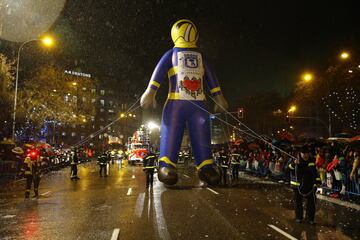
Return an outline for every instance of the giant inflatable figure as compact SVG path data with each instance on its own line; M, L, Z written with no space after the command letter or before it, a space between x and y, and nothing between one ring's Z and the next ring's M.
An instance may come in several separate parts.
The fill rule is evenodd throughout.
M147 108L156 107L155 94L167 75L170 82L168 97L164 107L162 116L160 149L158 179L162 182L168 185L176 184L178 177L176 169L176 165L185 127L187 127L189 132L191 144L200 179L211 185L215 185L219 183L220 179L219 173L214 166L211 150L210 119L205 102L205 90L202 83L206 83L210 92L215 100L215 111L220 111L227 108L227 103L223 96L219 85L215 75L209 67L206 60L197 47L198 34L196 26L189 20L179 20L173 26L171 30L171 36L174 43L174 48L168 51L162 56L153 73L148 87L142 96L140 101L142 108Z

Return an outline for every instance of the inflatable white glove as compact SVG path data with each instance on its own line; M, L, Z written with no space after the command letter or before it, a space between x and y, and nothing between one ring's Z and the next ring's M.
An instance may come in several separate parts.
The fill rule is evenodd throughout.
M214 99L215 101L214 112L218 112L222 113L227 111L228 107L228 103L227 102L223 96L222 94L215 96Z
M156 101L155 97L156 95L156 91L152 89L148 88L143 94L141 97L140 102L141 107L145 109L156 108Z

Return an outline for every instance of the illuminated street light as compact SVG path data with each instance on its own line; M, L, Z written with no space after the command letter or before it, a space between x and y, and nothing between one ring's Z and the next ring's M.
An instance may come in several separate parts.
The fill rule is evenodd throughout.
M124 118L125 116L124 112L123 114L122 112L120 115L121 118Z
M348 59L350 55L349 54L348 52L342 52L340 56L340 58L346 60L344 59Z
M132 114L131 113L127 116L132 117Z
M302 79L306 82L311 82L309 81L313 80L313 74L309 73L305 73L302 75Z
M160 126L153 122L148 122L147 125L150 130L156 129L160 129Z
M77 82L72 82L72 85L75 86L77 85Z
M15 131L16 123L16 118L17 102L18 82L19 71L20 63L20 55L21 51L26 44L31 42L40 41L47 47L50 47L54 45L54 41L52 37L46 36L46 37L39 39L33 39L23 42L20 46L18 50L17 59L16 77L15 82L15 87L14 102L13 117L13 121L12 138L16 141Z
M55 42L53 38L49 36L46 36L41 39L41 40L44 45L48 47L52 47L53 46Z
M297 108L295 105L293 105L289 108L288 112L295 112Z

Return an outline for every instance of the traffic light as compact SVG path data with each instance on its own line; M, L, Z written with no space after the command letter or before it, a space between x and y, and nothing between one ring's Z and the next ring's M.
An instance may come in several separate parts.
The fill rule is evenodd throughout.
M242 108L238 108L238 118L243 118L244 116L244 109Z

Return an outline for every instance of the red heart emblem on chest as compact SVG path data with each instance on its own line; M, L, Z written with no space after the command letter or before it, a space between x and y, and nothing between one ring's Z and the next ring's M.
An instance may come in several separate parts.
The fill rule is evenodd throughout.
M188 90L193 91L191 92L198 91L200 88L201 83L200 79L195 80L185 79L183 82L184 87Z

